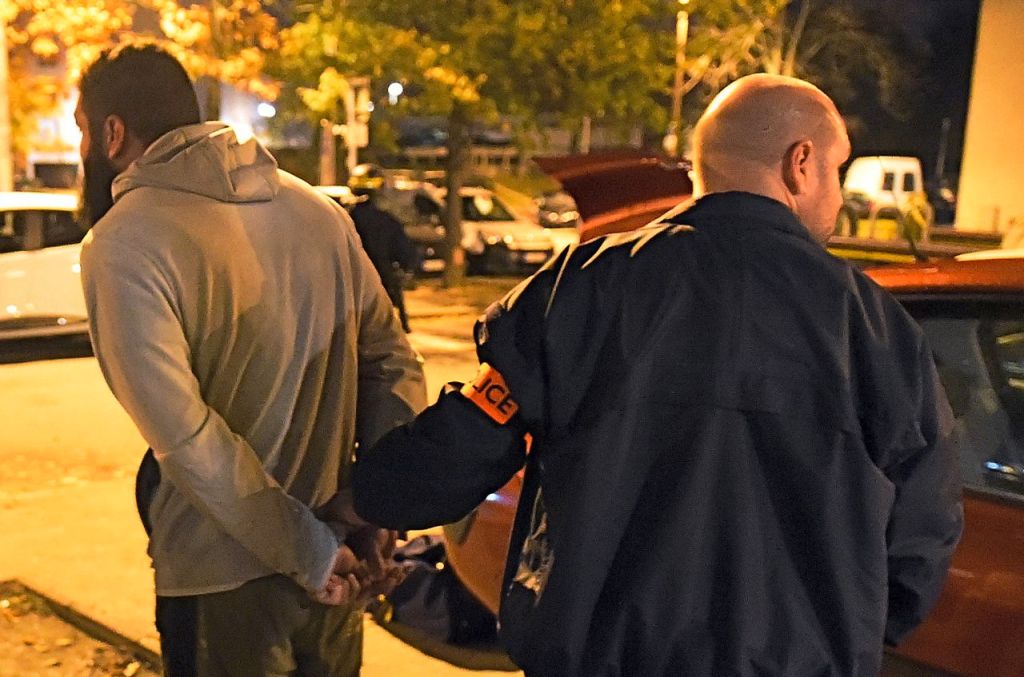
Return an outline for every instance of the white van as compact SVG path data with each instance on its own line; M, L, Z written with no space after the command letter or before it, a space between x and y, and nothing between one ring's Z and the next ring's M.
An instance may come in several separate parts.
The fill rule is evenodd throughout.
M896 156L866 156L853 159L848 168L843 186L847 192L861 194L871 202L873 212L887 208L895 208L905 211L907 205L913 195L924 190L920 160L914 157Z

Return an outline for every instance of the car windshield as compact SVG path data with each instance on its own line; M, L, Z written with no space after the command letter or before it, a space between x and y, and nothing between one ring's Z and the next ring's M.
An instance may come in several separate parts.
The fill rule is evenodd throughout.
M1024 499L1024 307L994 303L933 301L906 304L925 331L940 377L953 410L960 439L963 479L966 486Z
M514 221L515 217L511 215L507 208L494 196L484 194L464 195L462 199L463 211L463 219L469 221Z

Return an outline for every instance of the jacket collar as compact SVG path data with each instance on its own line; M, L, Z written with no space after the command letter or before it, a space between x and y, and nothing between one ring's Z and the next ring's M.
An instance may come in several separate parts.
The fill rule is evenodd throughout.
M765 226L815 242L812 236L788 207L774 199L751 193L735 191L729 192L707 194L694 202L689 208L667 221L674 223L698 226L702 222L711 222L724 220L736 225L749 224L759 226Z

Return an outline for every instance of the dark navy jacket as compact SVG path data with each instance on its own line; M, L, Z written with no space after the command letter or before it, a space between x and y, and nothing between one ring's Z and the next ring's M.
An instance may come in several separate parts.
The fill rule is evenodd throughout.
M414 245L405 232L401 222L389 213L368 200L355 205L350 213L364 248L371 262L380 275L383 286L394 302L394 295L401 292L402 279L395 266L406 271L413 271L417 263L417 253Z
M822 250L784 205L752 194L726 193L706 196L668 224L600 239L565 253L491 309L476 329L479 357L501 371L520 408L512 422L500 427L451 387L413 423L394 431L360 457L353 472L357 512L372 521L394 528L424 527L460 518L525 464L528 468L511 543L500 619L503 638L512 657L529 675L872 676L878 675L884 641L897 642L923 619L940 592L963 523L952 418L921 331L892 297L851 266ZM528 458L520 438L525 430L535 439Z

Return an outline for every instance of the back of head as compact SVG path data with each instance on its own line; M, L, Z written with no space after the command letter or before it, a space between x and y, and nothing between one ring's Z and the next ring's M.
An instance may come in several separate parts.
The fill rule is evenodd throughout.
M91 127L96 128L95 138L99 138L98 128L108 116L114 115L122 118L127 132L146 146L170 130L202 121L194 87L182 65L169 53L151 42L128 41L103 51L82 75L80 82L80 104Z
M762 184L771 181L787 152L795 144L808 139L824 148L838 141L844 127L841 117L830 99L816 87L807 82L792 77L759 74L741 78L726 88L714 99L697 124L694 136L694 162L698 194L739 190L763 194L771 187Z

